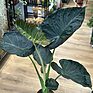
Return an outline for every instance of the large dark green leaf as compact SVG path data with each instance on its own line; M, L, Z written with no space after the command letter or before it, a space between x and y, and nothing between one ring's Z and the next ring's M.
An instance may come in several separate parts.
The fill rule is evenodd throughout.
M18 20L15 22L17 30L23 35L30 40L35 43L39 44L48 45L50 43L48 39L45 37L44 32L41 31L39 27L35 24L31 24L24 22L26 21L20 20Z
M60 9L56 11L46 18L42 24L40 26L42 30L45 34L47 38L51 40L52 42L48 47L52 49L57 47L63 43L77 30L81 25L84 19L85 13L85 7L81 8L82 7L74 7L72 8L68 8Z
M90 76L88 72L87 71L84 66L79 63L75 61L63 59L62 58L59 62L61 67L60 67L55 63L53 62L51 65L54 70L59 74L68 79L70 79L84 86L85 87L90 87L91 89L92 86Z
M44 64L44 65L48 64L53 60L53 56L51 52L48 48L43 47L40 45L37 46L37 51L35 49L35 52L33 54L34 59L38 62L39 65L41 65L41 61L39 56L40 55ZM38 51L38 53L36 52ZM37 54L39 53L39 55Z
M57 89L59 85L59 84L55 79L51 78L50 78L46 80L45 85L49 90L57 90Z
M1 48L6 51L12 54L15 54L19 56L24 57L28 56L33 53L35 49L31 41L29 41L26 37L22 36L19 32L11 31L6 33L5 33L2 40L0 44L0 48Z

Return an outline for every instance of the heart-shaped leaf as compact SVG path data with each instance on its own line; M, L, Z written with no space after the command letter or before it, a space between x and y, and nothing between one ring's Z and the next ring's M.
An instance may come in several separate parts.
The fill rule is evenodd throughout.
M59 83L54 79L50 78L46 80L45 85L49 90L57 90L57 89L59 85Z
M37 45L37 51L36 50L34 51L33 56L35 60L38 62L39 65L41 65L41 60L40 60L40 57L41 57L44 65L49 64L53 60L53 55L51 52L48 48L46 48L40 45ZM39 52L37 53L37 52ZM38 55L38 54L40 54ZM41 56L39 57L39 56Z
M60 9L56 11L46 18L42 24L40 26L42 30L45 34L48 39L51 40L52 43L48 46L50 49L53 49L57 47L63 43L77 30L81 25L84 19L85 13L85 7L81 8L82 7L75 7L71 8L68 8Z
M29 41L26 37L22 36L19 32L11 31L10 32L6 32L3 37L2 41L0 43L0 48L8 52L8 53L15 54L19 56L24 57L31 55L34 51L35 49L31 41Z
M87 71L84 66L79 63L75 61L65 59L61 59L59 62L61 67L60 67L55 63L53 62L51 65L54 70L59 74L68 79L70 79L77 83L78 83L84 86L85 87L90 87L91 89L92 86L90 76L88 72Z

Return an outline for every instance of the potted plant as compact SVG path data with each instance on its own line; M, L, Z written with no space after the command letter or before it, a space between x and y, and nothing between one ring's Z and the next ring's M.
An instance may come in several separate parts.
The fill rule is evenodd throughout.
M29 24L21 20L15 22L15 26L16 28L14 31L6 32L3 37L0 43L0 48L8 52L8 53L15 54L18 56L25 57L29 57L36 71L38 78L40 82L41 88L39 91L37 89L37 93L54 93L58 88L59 84L57 80L58 80L58 78L62 76L62 77L73 80L75 82L82 85L82 86L92 88L91 80L90 75L87 71L83 65L78 62L74 61L70 59L61 59L59 60L59 64L53 60L53 56L55 52L56 48L65 42L81 25L84 19L85 13L85 7L74 7L70 8L58 9L53 12L46 18L44 20L41 24L37 25L38 24ZM58 73L58 76L51 78L50 76L50 72L52 66L52 69ZM40 65L41 69L40 72L37 67L36 62Z
M91 40L90 43L92 46L93 48L93 15L89 20L88 24L87 25L91 28L92 28Z

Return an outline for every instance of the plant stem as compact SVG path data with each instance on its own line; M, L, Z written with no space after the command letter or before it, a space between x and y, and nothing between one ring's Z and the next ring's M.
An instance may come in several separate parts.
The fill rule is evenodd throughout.
M35 44L34 44L36 51L40 60L42 67L44 75L45 74L45 67L43 61L39 52ZM46 76L44 76L44 77L45 77Z
M55 79L56 80L62 75L58 75Z
M43 89L43 92L46 88L45 84L46 78L46 67L45 67L41 56L35 44L34 44L36 51L41 62L43 73L43 80L44 82L42 91Z
M35 69L39 79L41 84L41 88L42 86L43 88L42 79L36 66L32 58L29 56L30 59Z
M40 76L39 72L32 58L29 56L29 57L33 64L38 75L39 76Z
M51 61L48 67L46 79L48 79L50 71L51 63ZM54 56L55 49L53 50L53 54Z

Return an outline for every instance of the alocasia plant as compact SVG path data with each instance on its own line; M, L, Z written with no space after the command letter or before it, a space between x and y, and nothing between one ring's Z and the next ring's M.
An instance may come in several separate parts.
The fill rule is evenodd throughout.
M90 76L84 66L77 62L72 60L66 59L60 59L59 62L60 66L56 64L58 63L56 62L54 62L53 57L54 52L57 47L65 42L81 25L84 19L85 13L85 7L74 7L70 8L58 9L56 10L46 18L45 19L42 24L38 25L33 24L33 25L27 23L21 20L15 22L15 27L16 27L15 31L6 32L3 37L0 43L0 48L1 48L9 53L19 55L17 56L25 57L29 57L31 61L34 66L41 84L41 90L37 93L51 93L58 88L59 84L57 80L60 76L63 76L65 78L70 79L77 83L81 84L82 86L92 88L92 86ZM53 70L54 70L59 74L57 77L53 78L51 78L49 74L50 74L51 66ZM40 71L38 70L35 62L36 62L41 66L41 70ZM33 56L30 56L31 55Z

